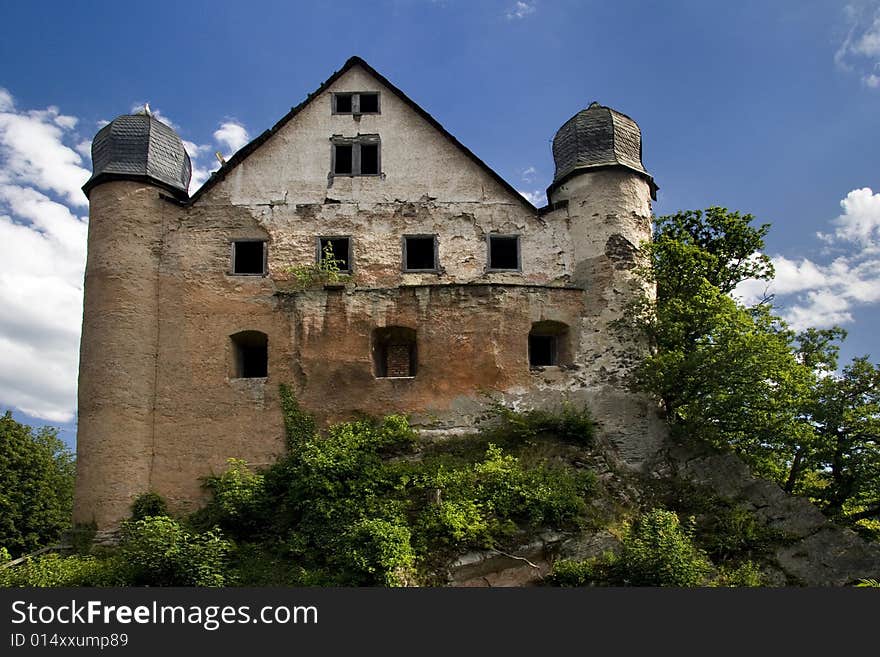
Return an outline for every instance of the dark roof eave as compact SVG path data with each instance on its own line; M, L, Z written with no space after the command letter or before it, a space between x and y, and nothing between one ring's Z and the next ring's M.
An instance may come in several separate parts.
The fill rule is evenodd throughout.
M576 167L558 179L553 181L546 191L548 201L551 193L558 187L576 175L599 170L615 168L624 168L642 177L648 184L650 189L651 199L656 201L656 193L659 188L651 175L644 171L622 163L606 163L608 164L587 165Z
M81 188L88 199L90 192L94 187L107 182L120 181L134 181L147 183L164 189L172 194L177 200L186 201L189 197L187 192L171 184L151 176L144 174L132 174L122 173L104 172L89 179Z
M206 192L225 178L229 172L284 126L347 71L358 64L395 94L405 103L462 151L465 155L482 168L505 189L517 197L528 210L537 214L538 209L496 172L446 130L441 124L398 88L358 56L353 56L346 61L342 68L334 73L301 103L294 107L271 128L265 131L238 151L228 160L190 197L189 204L193 204Z

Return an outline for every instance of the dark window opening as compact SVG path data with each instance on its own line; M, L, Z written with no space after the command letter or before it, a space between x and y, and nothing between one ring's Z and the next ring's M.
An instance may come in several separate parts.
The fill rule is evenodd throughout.
M232 273L239 275L261 275L265 273L265 241L239 241L233 242L232 267Z
M351 258L350 253L350 238L346 237L323 237L319 239L319 249L318 258L320 263L324 263L330 253L339 270L346 272L351 270L350 262Z
M353 144L335 144L334 171L335 174L346 174L350 175L354 173L353 168Z
M569 364L568 336L568 326L564 323L553 321L541 321L533 324L528 337L528 354L530 367L543 367Z
M519 240L518 236L489 236L489 269L504 270L520 270Z
M353 94L334 94L335 104L335 113L351 113L353 110Z
M268 369L268 339L266 334L258 331L244 331L231 336L233 351L233 378L260 378L267 377Z
M353 138L348 138L337 136L332 137L332 170L334 175L362 176L371 175L379 175L381 171L380 142L378 135L363 135Z
M379 92L347 92L333 94L333 105L332 112L336 114L376 114L380 113L379 100Z
M378 144L360 144L360 172L362 175L379 174L379 148Z
M417 363L416 330L405 327L384 327L373 330L373 351L374 371L376 378L397 378L412 377L416 376Z
M436 257L436 241L434 236L408 236L404 238L404 261L406 270L437 270Z
M556 336L535 335L529 335L529 358L531 367L546 366L552 366L557 364L557 340Z
M359 109L360 113L379 113L379 98L378 93L359 93Z

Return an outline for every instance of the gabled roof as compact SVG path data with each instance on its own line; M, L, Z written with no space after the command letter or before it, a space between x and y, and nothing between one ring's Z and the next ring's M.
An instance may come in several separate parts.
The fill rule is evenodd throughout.
M239 150L228 160L193 194L188 203L193 204L206 192L221 181L240 163L283 127L346 72L355 66L360 66L380 82L457 147L469 158L518 199L529 211L538 212L537 208L524 197L511 185L450 133L435 119L415 102L357 55L347 60L343 67L332 75L301 103L294 107L271 128L267 130Z

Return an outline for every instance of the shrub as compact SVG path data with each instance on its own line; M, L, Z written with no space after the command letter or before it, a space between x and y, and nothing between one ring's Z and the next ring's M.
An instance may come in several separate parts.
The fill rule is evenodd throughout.
M343 540L344 546L340 554L342 570L348 571L350 581L360 585L404 586L412 581L415 556L410 541L410 530L401 523L378 518L364 518L351 525Z
M168 510L166 501L158 493L150 491L142 494L135 499L131 506L131 518L134 520L141 520L148 517L168 516Z
M257 533L263 528L266 508L264 476L251 470L246 461L238 459L228 459L228 469L220 475L205 478L203 486L213 495L204 509L194 515L194 521L198 526L209 528L216 525L235 536L242 537L249 537Z
M0 587L72 587L95 586L124 586L126 582L121 562L116 558L99 559L93 556L82 556L78 555L63 557L53 552L36 557L29 558L16 566L0 569Z
M566 401L556 410L532 409L519 412L496 401L492 401L483 418L483 431L493 440L497 442L508 438L518 442L530 441L542 436L548 435L564 441L584 446L592 446L595 441L597 424L587 408L577 408L570 402Z
M704 585L712 566L703 551L696 547L693 541L693 521L683 527L677 515L673 512L655 508L641 517L632 527L622 543L621 551L612 564L612 571L618 583L626 585L686 587Z
M735 567L722 566L719 571L718 575L712 583L713 586L728 587L759 587L764 585L765 579L760 567L752 561L746 561Z
M223 586L227 579L226 558L232 547L219 530L211 530L201 533L192 532L170 517L148 517L140 520L130 521L123 524L120 552L127 566L127 577L132 585L169 586Z
M554 563L551 572L545 579L545 583L552 586L567 587L581 587L589 585L602 578L597 569L600 560L594 559L580 561L569 559L563 559Z

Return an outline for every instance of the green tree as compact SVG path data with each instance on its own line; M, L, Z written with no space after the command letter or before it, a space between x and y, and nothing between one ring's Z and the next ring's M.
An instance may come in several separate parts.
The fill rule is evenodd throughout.
M880 366L871 364L866 356L852 360L839 376L832 375L824 377L818 382L816 400L811 413L818 438L815 449L816 480L820 483L811 493L821 500L830 514L846 518L851 521L869 518L880 518Z
M646 275L657 284L657 298L646 298L635 305L633 315L636 326L649 341L650 353L636 373L636 386L656 394L663 402L669 422L676 428L716 444L732 446L747 457L762 474L784 481L798 445L809 438L812 430L803 409L815 377L811 369L798 359L793 349L795 336L764 302L748 309L728 295L744 280L752 278L768 280L773 272L769 259L761 252L768 226L752 227L753 217L713 206L707 210L682 212L657 219L654 242L644 246L649 266Z
M36 430L13 419L8 410L0 419L0 508L0 546L4 546L15 556L57 541L63 531L70 526L75 468L73 455L58 437L54 429L46 427Z

